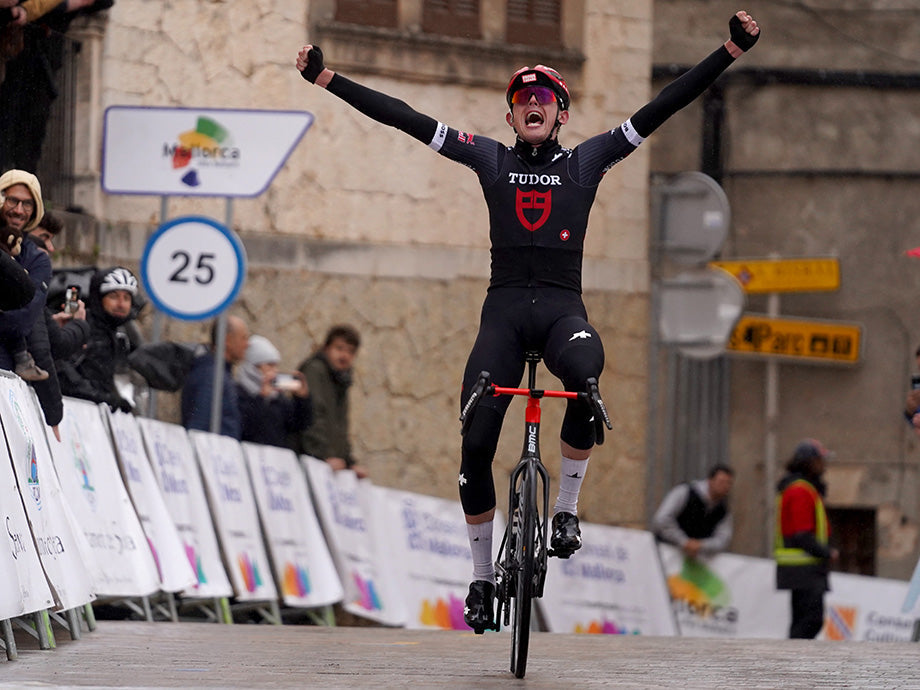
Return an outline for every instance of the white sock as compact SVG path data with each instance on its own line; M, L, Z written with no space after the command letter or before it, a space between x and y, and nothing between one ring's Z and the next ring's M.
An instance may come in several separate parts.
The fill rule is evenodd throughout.
M558 495L553 510L554 515L560 512L568 512L577 516L577 504L580 490L585 474L589 459L581 460L575 460L562 456L559 489Z
M472 554L473 566L473 580L484 580L495 584L495 572L492 557L492 543L493 519L489 521L477 524L467 524L468 535Z

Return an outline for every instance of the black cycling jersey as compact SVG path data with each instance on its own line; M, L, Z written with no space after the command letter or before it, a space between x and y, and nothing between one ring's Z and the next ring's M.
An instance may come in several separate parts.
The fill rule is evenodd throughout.
M442 155L469 167L477 173L489 211L492 260L490 290L483 307L479 331L465 368L461 408L480 370L490 371L494 383L515 388L524 374L524 350L541 350L548 369L562 380L566 390L584 390L587 377L599 377L604 365L604 350L598 333L590 325L580 296L583 248L590 210L604 172L628 155L666 119L700 95L734 60L723 45L671 84L620 126L590 138L573 149L564 148L553 138L536 147L519 140L511 148L492 139L454 129L412 109L402 101L363 86L335 73L326 88L369 117L408 133ZM509 397L485 399L477 408L462 445L460 495L465 514L478 516L496 506L491 467ZM576 449L590 449L595 442L591 408L582 402L569 400L560 435L563 442Z
M326 88L375 120L403 130L446 157L472 168L478 174L489 211L492 260L490 287L559 287L580 291L583 248L590 210L604 172L628 155L667 118L702 93L733 60L724 45L672 83L619 127L595 136L572 149L563 148L553 139L536 148L519 140L512 148L487 137L471 134L450 127L416 111L402 101L367 88L336 74Z

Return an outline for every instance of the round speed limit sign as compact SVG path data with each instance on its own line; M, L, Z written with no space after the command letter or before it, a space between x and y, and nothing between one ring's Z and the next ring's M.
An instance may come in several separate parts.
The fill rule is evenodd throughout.
M186 216L174 219L160 226L147 242L141 263L141 276L145 289L157 308L175 318L192 321L210 318L219 314L231 304L241 289L245 274L246 259L243 245L235 233L214 220L199 216Z

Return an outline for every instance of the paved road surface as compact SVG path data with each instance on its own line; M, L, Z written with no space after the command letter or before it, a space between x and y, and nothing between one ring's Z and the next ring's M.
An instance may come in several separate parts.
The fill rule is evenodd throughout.
M888 643L694 639L534 633L527 677L518 681L508 670L510 636L501 633L476 636L470 633L355 627L280 626L237 624L99 621L97 629L75 641L57 630L58 649L42 651L23 633L16 633L19 659L7 662L0 652L0 688L45 687L156 688L180 687L263 688L553 688L710 688L724 690L739 688L920 688L920 644Z

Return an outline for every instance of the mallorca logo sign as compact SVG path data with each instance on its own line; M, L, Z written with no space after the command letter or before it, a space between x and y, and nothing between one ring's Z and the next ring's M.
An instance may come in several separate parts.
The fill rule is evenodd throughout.
M313 114L301 111L272 111L204 108L172 108L111 106L106 109L103 129L102 188L106 193L197 196L254 197L264 192L313 122Z
M199 169L240 167L241 149L235 146L230 132L215 119L204 116L198 116L195 128L178 134L178 141L163 142L163 158L171 162L172 168L181 172L181 183L191 188L199 187L202 182L199 176Z
M731 605L731 592L726 583L704 564L696 559L684 558L681 571L668 577L667 583L673 607L682 631L696 628L709 634L734 636L737 632L738 609Z

